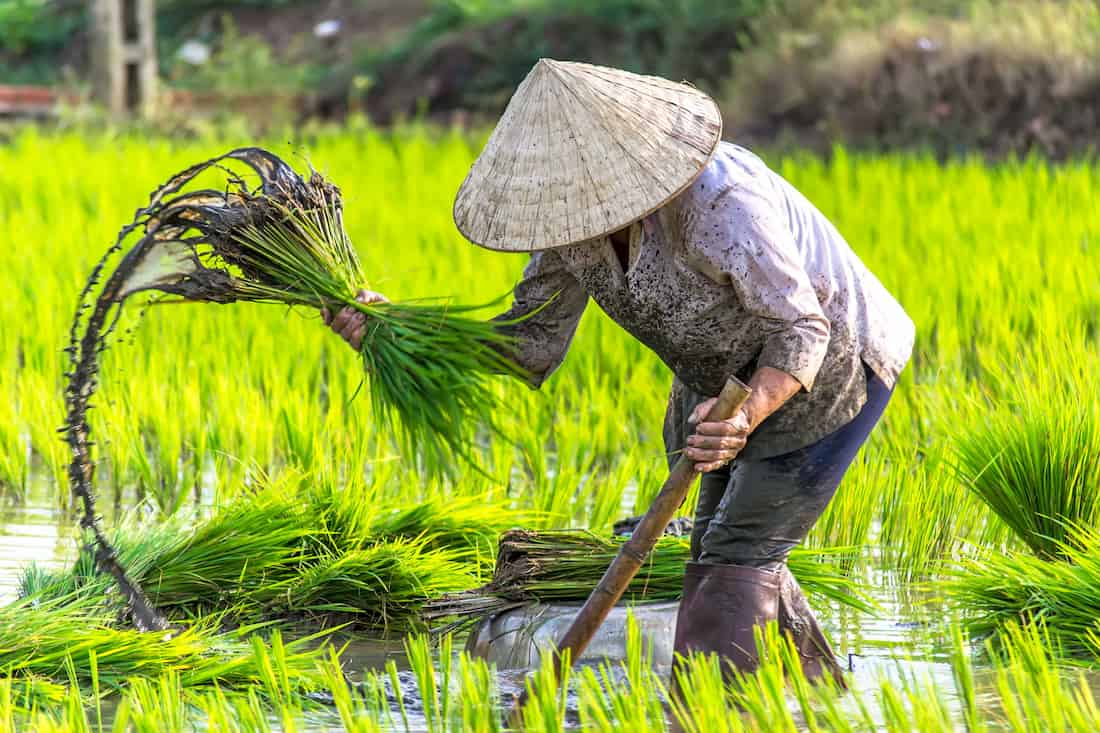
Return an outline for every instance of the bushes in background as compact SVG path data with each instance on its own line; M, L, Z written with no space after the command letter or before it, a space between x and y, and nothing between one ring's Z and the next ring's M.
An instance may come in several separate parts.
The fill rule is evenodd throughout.
M837 4L793 0L783 12L775 11L759 19L756 35L760 43L734 57L734 72L721 94L728 127L751 139L774 140L785 135L803 145L829 146L838 140L865 146L927 146L941 155L975 149L998 156L1035 150L1055 158L1092 149L1100 122L1100 5L1086 0L1007 0L967 4L963 12L954 16L938 12L863 17L837 12Z

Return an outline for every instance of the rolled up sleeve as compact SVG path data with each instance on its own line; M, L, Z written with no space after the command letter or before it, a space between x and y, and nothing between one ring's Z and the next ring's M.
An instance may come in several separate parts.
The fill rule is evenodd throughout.
M768 366L788 373L810 392L827 351L830 335L830 326L803 265L793 234L768 196L743 185L729 186L708 202L701 202L689 232L688 246L696 250L713 273L730 284L747 312L759 319L765 331L763 346L757 360L757 367Z
M567 271L559 255L551 250L534 253L524 272L522 279L515 289L511 308L493 319L500 323L499 330L514 339L509 357L527 372L529 385L537 389L563 360L587 303L588 296L576 279Z

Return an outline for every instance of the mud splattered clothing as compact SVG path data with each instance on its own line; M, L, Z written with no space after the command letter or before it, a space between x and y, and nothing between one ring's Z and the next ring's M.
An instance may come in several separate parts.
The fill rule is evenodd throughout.
M869 368L865 367L867 390L864 405L853 420L813 444L785 454L761 459L739 457L730 464L702 475L691 537L692 560L708 564L734 564L778 570L820 517L835 493L846 471L884 412L893 391Z
M674 436L684 434L685 406L717 394L730 373L747 380L758 367L769 366L788 373L804 387L754 431L740 456L753 460L787 453L814 443L852 420L864 405L867 392L864 363L891 389L911 352L915 327L900 306L861 262L832 224L804 197L748 150L723 142L700 177L684 193L631 228L628 264L625 272L608 237L533 254L506 319L526 314L552 300L540 313L509 328L519 340L517 358L539 384L561 363L589 297L623 328L654 351L676 375L666 425Z

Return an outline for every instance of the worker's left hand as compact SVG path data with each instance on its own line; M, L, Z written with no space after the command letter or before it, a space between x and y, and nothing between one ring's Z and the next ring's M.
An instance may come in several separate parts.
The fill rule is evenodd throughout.
M696 425L695 431L687 440L684 455L695 462L695 470L700 473L716 470L734 459L743 448L751 429L751 422L744 411L740 410L729 420L717 422L701 422L716 402L716 398L710 398L699 404L691 414L689 422Z

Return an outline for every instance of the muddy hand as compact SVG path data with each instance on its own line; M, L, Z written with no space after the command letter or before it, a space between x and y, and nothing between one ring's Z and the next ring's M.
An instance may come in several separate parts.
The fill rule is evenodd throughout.
M744 411L740 410L730 419L718 422L701 422L717 400L711 397L699 404L689 418L689 422L695 425L695 431L688 439L683 454L695 462L695 470L701 473L715 470L733 460L744 447L751 428L751 423Z
M328 308L322 308L322 317L325 323L353 347L357 351L361 350L362 341L365 334L367 322L364 314L349 306L345 306L333 315ZM381 303L386 303L390 301L384 296L373 291L361 290L356 295L356 301L364 304Z

